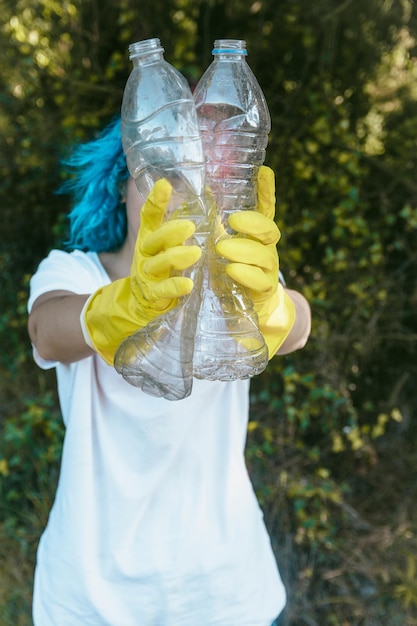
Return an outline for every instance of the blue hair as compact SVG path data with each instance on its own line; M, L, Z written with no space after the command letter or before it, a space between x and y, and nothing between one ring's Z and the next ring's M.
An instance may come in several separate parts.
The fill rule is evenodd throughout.
M119 116L109 124L97 138L87 143L78 145L63 163L71 177L59 188L59 193L70 193L73 198L73 206L69 216L70 233L68 241L65 242L68 248L96 252L107 252L117 250L124 242L127 230L126 208L121 191L121 185L129 176L121 139L121 121Z

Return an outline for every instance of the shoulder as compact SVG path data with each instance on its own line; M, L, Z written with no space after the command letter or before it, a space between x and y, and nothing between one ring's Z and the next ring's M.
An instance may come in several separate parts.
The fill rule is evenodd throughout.
M101 267L101 265L97 254L93 252L84 252L80 250L76 250L69 252L57 249L54 249L49 252L48 256L41 261L36 272L48 270L52 270L58 267L62 269L68 268L69 270L74 269L89 271L93 272Z
M91 293L110 281L96 253L78 251L68 252L60 250L52 250L45 259L41 261L36 271L30 279L29 311L35 300L44 293L51 291L69 291L78 294Z

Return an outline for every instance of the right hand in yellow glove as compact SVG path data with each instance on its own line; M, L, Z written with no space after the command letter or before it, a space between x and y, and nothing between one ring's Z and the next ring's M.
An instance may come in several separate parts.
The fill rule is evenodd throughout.
M86 342L109 364L113 365L114 355L122 341L155 318L176 306L179 298L190 293L193 287L193 279L183 276L172 276L172 271L181 271L190 267L199 260L202 251L198 245L183 245L193 234L196 229L192 221L183 219L174 219L164 222L164 213L170 199L172 188L165 179L156 182L141 210L140 223L130 275L126 278L117 280L99 289L88 299L81 314L81 325Z
M248 288L259 320L259 328L267 345L270 359L276 353L290 332L295 320L295 309L292 301L279 282L279 259L276 245L281 235L274 221L275 209L275 179L273 171L268 167L260 166L258 177L258 200L257 211L237 211L229 216L229 225L239 235L221 240L216 244L216 252L230 261L226 268L227 274L236 282Z

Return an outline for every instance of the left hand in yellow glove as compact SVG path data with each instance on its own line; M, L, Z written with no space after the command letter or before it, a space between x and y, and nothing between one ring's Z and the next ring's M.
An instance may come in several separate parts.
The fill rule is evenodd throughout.
M216 252L231 262L226 265L226 273L237 283L249 289L252 300L259 319L259 327L268 348L270 359L284 342L290 332L295 320L295 308L292 300L279 282L279 260L276 245L280 238L280 232L274 221L275 209L275 179L273 171L265 166L261 166L258 176L258 211L237 211L229 216L229 225L238 235L220 240L216 245Z

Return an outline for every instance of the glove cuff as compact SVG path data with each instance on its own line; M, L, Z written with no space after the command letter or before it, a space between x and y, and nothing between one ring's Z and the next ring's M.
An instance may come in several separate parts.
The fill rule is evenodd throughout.
M295 322L295 307L293 301L285 291L282 285L278 284L277 291L268 302L268 307L258 314L259 322L259 327L268 348L269 360L273 357L287 338Z
M80 316L80 324L83 337L86 344L91 348L96 351L96 349L91 339L86 322L85 318L86 312L90 306L90 302L94 296L92 293L86 301L82 309Z
M120 344L125 338L138 330L143 324L134 311L130 311L130 278L118 280L99 289L90 296L83 307L80 317L81 329L86 343L103 358L106 363L113 366L114 362L114 356Z

